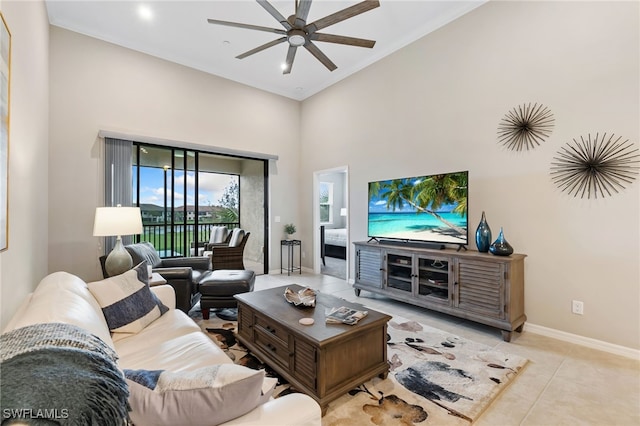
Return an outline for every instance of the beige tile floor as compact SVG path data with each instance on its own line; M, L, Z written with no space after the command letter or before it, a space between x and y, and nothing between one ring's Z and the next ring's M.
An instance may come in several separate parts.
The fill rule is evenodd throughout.
M361 303L370 308L417 321L506 352L525 357L530 361L520 376L494 401L474 425L640 425L640 361L607 353L525 331L521 334L515 333L511 343L504 342L498 330L396 301L364 291L357 298L350 284L343 280L329 276L304 273L290 275L271 274L257 277L255 286L257 290L296 283L351 301Z

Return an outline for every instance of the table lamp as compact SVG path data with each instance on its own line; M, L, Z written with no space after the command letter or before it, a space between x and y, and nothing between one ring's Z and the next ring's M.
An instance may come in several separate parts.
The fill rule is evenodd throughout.
M138 207L122 207L119 205L116 207L100 207L96 208L93 236L115 236L117 237L115 246L108 256L105 263L105 269L109 276L118 275L132 268L132 258L123 245L121 235L141 234L143 229L140 208Z

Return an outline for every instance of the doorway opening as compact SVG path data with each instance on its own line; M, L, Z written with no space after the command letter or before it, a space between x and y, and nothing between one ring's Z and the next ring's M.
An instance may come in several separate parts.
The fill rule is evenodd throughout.
M348 211L348 168L345 166L336 168L314 172L314 272L346 280L348 279L349 263L349 252Z
M133 179L133 204L140 207L143 217L143 233L138 239L151 242L162 257L198 256L203 254L204 245L210 241L210 234L213 226L224 225L229 229L240 227L251 234L243 253L245 268L254 270L258 275L268 273L268 260L264 248L267 244L267 198L268 164L267 160L211 153L190 149L163 146L134 142L132 147Z

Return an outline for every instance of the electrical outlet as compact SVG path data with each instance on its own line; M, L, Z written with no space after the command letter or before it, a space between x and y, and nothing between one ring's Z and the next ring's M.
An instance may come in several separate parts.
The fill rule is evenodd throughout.
M584 313L584 303L581 301L573 300L572 303L572 313L574 314L583 315Z

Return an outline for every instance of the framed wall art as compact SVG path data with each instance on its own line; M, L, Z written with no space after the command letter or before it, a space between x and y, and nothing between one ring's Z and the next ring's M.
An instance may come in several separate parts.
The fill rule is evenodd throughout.
M0 11L0 122L0 251L8 249L8 188L9 172L8 168L9 164L9 134L10 100L9 89L10 91L10 69L11 47L11 35L5 20L4 16Z

